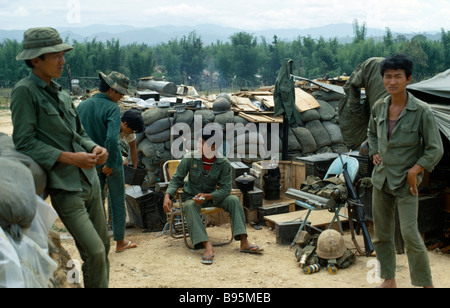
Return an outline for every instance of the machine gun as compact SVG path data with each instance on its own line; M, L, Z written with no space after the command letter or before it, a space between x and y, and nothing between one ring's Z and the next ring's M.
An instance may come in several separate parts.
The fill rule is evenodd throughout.
M352 240L355 244L356 248L361 255L363 254L361 249L357 243L354 235L355 231L353 224L353 217L356 217L357 223L356 233L359 235L361 229L363 233L364 242L365 246L365 255L368 256L372 254L374 250L370 235L367 228L364 209L362 208L364 207L355 191L349 175L347 169L347 163L344 163L340 151L338 152L339 156L341 160L343 167L343 172L345 180L348 190L350 200L347 200L349 213L349 222L351 230L352 236Z

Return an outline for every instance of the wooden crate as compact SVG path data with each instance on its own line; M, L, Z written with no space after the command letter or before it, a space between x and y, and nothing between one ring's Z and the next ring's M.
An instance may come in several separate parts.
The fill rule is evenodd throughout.
M280 193L284 193L290 188L300 189L301 184L306 180L306 167L304 163L293 161L279 161L278 166L280 170L281 177L280 179L281 189ZM256 177L258 177L254 184L263 190L264 185L264 181L263 176L267 173L267 169L263 168L265 167L264 163L270 163L270 161L265 161L261 162L256 162L252 164L252 168L249 172Z
M220 211L220 212L208 215L206 215L206 221L208 225L220 226L227 223L230 223L230 217L228 213L224 211ZM230 195L239 197L238 198L243 206L243 195L240 189L232 189L231 193Z

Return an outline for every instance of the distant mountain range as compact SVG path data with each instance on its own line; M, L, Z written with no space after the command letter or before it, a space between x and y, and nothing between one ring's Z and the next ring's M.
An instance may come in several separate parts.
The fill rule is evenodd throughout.
M225 42L229 41L230 36L235 33L244 31L253 35L259 39L264 36L269 44L272 41L275 34L279 40L292 41L296 39L300 36L310 36L313 38L320 38L321 36L325 39L336 38L342 43L351 42L354 36L353 24L343 23L305 29L279 29L255 31L236 28L224 27L216 25L208 24L193 26L173 26L169 25L154 27L136 27L125 25L92 25L83 27L57 28L63 38L68 38L70 43L74 40L81 42L85 40L90 41L94 39L105 42L114 39L119 40L121 45L125 45L133 43L143 43L152 46L167 42L172 39L179 39L195 30L198 36L200 36L205 46L218 41ZM0 43L5 39L17 40L21 42L23 38L24 30L0 30ZM385 29L379 29L367 28L367 37L372 37L376 39L381 39L385 34ZM433 33L421 33L430 39L438 40L442 37L438 31ZM411 38L419 33L399 33L393 32L394 39L401 34L407 38Z

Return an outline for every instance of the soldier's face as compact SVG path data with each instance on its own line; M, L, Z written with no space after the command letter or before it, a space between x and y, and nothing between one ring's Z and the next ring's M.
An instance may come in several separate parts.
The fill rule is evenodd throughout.
M51 78L49 79L56 78L60 78L62 74L66 62L64 57L65 53L63 50L62 52L50 53L46 54L44 60L37 58L33 59L32 61L35 72L42 78L45 80Z
M407 78L404 70L400 69L396 70L392 69L389 69L384 72L383 79L384 85L388 93L392 95L403 94L406 90L406 86L411 82L412 78L412 75L408 78Z
M207 159L211 159L216 156L215 148L215 144L214 143L211 145L206 141L201 138L198 138L197 148L200 154L201 154L207 158Z

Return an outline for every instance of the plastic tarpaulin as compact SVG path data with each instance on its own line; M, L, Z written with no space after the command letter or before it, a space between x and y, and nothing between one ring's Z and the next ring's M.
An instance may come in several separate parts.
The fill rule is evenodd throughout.
M16 241L6 232L0 226L0 288L46 288L50 279L54 274L57 268L57 264L53 261L48 252L48 233L57 217L56 211L40 198L36 195L37 203L37 208L35 217L30 228L24 230L21 241Z

